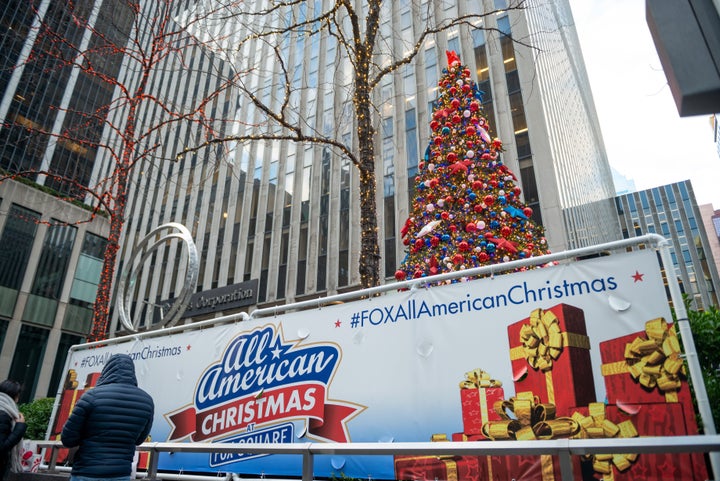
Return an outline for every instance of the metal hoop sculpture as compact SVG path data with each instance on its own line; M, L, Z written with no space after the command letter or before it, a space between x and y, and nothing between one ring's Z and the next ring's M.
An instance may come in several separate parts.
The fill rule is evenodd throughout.
M131 297L130 287L134 285L139 270L153 250L159 246L174 239L178 239L184 242L188 250L188 262L184 285L168 312L163 317L162 327L170 327L181 318L188 304L197 284L199 269L199 263L197 249L190 232L185 226L179 223L168 223L160 226L151 231L133 250L128 267L124 272L118 284L118 307L120 321L126 329L132 332L137 332L138 326L132 321L129 313ZM174 230L180 232L170 232L158 239L146 248L150 241L160 233L167 230ZM134 262L137 256L141 256L139 262Z

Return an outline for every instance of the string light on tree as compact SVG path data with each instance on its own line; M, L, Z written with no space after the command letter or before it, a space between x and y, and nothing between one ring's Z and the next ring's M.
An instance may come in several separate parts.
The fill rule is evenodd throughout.
M491 137L488 123L482 112L482 94L455 52L447 52L448 64L439 83L439 97L434 104L430 124L431 138L423 159L419 162L411 213L400 232L408 253L394 276L399 280L423 277L536 256L548 253L543 229L531 220L532 209L522 202L516 176L501 160L502 141Z

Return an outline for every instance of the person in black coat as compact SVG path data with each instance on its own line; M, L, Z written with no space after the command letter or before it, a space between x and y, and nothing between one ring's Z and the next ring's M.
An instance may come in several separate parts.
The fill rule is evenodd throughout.
M17 403L21 391L21 387L20 383L10 380L5 380L0 385L0 479L6 479L9 472L18 472L22 471L21 459L22 451L22 439L27 427L23 414L18 410Z
M61 438L63 445L70 448L79 447L73 458L73 465L70 479L87 478L129 480L136 446L145 441L151 429L154 413L154 404L150 395L137 386L134 364L129 355L117 354L110 357L103 369L95 387L84 393L78 401L63 428Z

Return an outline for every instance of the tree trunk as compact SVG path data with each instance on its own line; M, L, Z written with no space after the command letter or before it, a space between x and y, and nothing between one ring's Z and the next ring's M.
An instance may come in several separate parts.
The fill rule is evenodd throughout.
M379 285L380 275L380 263L376 195L376 185L374 143L374 130L371 120L371 106L370 91L366 76L361 73L356 76L356 89L355 106L358 124L360 185L361 245L359 269L362 288L373 287Z

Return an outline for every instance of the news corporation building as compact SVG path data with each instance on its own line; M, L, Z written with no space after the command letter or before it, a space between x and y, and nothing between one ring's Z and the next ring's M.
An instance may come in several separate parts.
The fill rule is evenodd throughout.
M552 252L621 239L610 171L568 0L528 1L524 10L509 9L506 0L459 2L443 0L383 1L377 61L407 52L428 22L488 11L493 14L427 38L413 61L385 77L374 93L374 117L381 282L390 282L405 250L398 233L409 212L413 180L430 135L429 120L447 50L456 50L484 93L484 108L496 135L504 141L504 161L520 178L525 201L545 228ZM119 276L131 261L134 248L152 229L173 221L189 228L200 255L196 296L220 300L196 303L197 311L184 322L212 317L232 309L250 309L300 301L359 288L360 203L358 170L346 159L326 147L282 141L256 142L203 149L168 163L147 158L135 167L116 271ZM21 243L3 263L13 266L12 276L0 273L0 377L17 377L27 385L26 399L56 395L68 346L85 340L108 231L107 219L72 225L83 211L29 186L10 181L0 183L0 250ZM276 45L288 69L298 117L310 129L356 146L348 62L335 37L322 30L315 35L292 35ZM75 102L81 88L88 105L103 105L118 92L92 91L79 75L30 84L17 72L24 53L38 48L30 26L35 12L19 0L2 7L2 22L14 28L13 44L2 49L1 118L29 121L60 131L63 123L47 102ZM151 91L174 101L202 97L216 88L223 75L253 67L245 82L254 90L274 95L266 86L280 83L280 70L266 41L248 41L232 55L199 48L180 65L166 65L152 78ZM52 168L75 169L88 186L108 173L113 165L108 156L58 143L23 143L22 133L0 126L0 167L9 171L31 158ZM184 282L185 255L180 245L166 245L151 255L152 266L139 273L130 315L146 330L161 322L163 307L178 295ZM222 135L261 133L263 116L239 92L226 91L212 103L212 115L243 119L233 131L218 132ZM184 148L201 142L191 126L144 141L162 145L164 158L175 158ZM97 22L133 18L133 11L109 12L110 2L98 2ZM298 2L293 18L308 18L331 1ZM137 74L119 61L108 72L132 84ZM236 290L253 291L251 305L224 303ZM174 2L179 23L198 2ZM109 336L125 333L114 308ZM238 39L252 32L229 22L225 26ZM32 218L68 222L64 228L27 221ZM62 15L61 6L46 0L46 15ZM139 121L150 123L157 112L141 110ZM96 141L113 142L108 129L98 132ZM269 2L244 2L245 8L266 8ZM34 109L25 108L34 97Z

